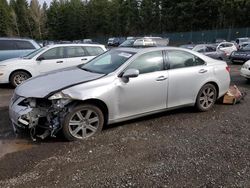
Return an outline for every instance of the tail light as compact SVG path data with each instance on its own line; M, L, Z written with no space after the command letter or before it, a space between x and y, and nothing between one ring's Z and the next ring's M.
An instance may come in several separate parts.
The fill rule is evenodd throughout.
M229 73L230 71L230 67L228 66L226 66L226 69Z

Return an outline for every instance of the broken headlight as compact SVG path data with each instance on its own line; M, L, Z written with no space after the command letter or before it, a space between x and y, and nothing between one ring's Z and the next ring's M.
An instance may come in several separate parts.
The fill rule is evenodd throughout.
M54 94L48 98L50 100L63 99L63 98L66 99L70 97L62 92L59 92Z

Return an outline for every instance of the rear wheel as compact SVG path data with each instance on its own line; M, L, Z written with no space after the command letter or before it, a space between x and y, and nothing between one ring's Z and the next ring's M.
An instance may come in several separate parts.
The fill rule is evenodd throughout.
M77 140L82 140L92 136L101 131L103 127L104 123L104 116L101 110L97 107L93 105L89 104L85 104L76 107L70 112L67 114L64 120L63 125L63 133L66 139L70 141Z
M217 91L214 85L210 84L205 84L200 90L197 97L196 102L196 108L200 111L207 111L211 109L215 103L216 101L217 95Z
M27 72L21 71L17 71L13 73L12 73L10 77L10 82L12 86L16 87L22 83L26 80L30 78L31 77Z

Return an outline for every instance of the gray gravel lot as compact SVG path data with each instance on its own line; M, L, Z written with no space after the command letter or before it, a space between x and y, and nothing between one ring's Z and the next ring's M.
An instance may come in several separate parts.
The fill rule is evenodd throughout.
M82 142L66 142L61 138L48 139L38 143L31 143L28 137L15 137L11 132L11 128L8 122L8 116L7 107L12 91L8 86L0 86L0 155L4 148L9 148L9 153L0 158L0 187L108 187L250 187L250 84L243 78L239 76L239 65L232 65L231 69L232 83L238 85L240 89L249 93L241 103L233 106L218 104L211 111L203 113L198 113L192 108L186 108L163 113L107 127L101 134Z

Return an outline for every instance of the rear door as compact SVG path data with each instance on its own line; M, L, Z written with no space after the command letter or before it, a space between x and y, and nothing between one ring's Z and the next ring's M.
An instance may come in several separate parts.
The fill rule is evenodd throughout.
M166 54L167 54L168 70L169 79L168 96L168 108L184 105L191 104L195 103L196 97L204 81L212 71L211 68L207 67L204 61L191 53L185 51L179 50L168 50Z
M72 66L76 66L80 64L83 64L89 61L90 59L89 55L85 49L81 46L66 46L65 49L66 49L65 51L67 60L66 58L66 66L68 67Z

